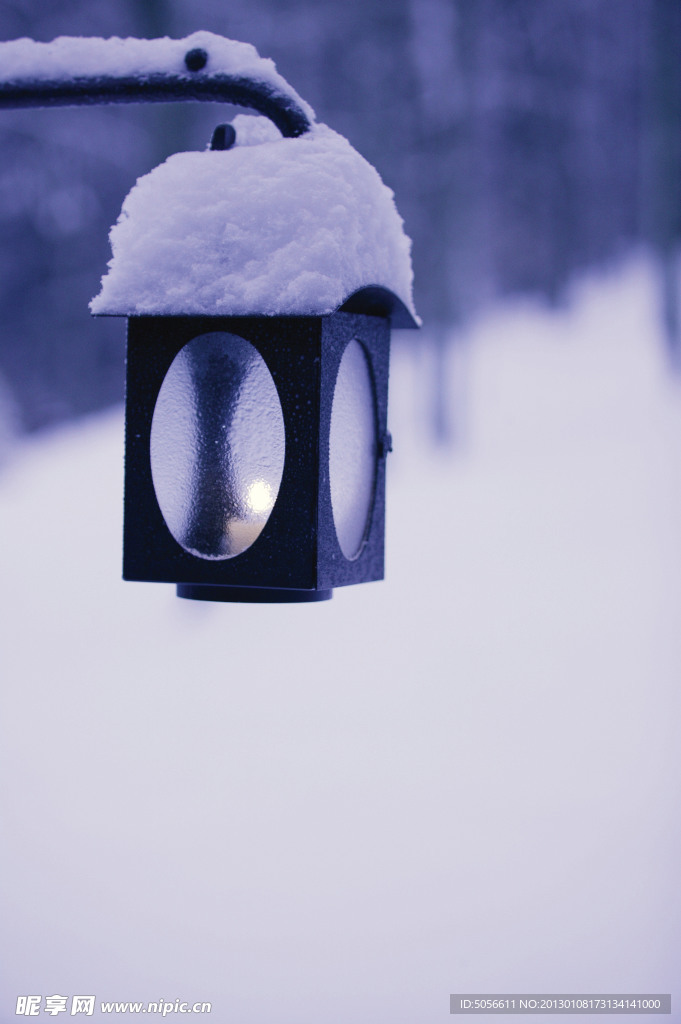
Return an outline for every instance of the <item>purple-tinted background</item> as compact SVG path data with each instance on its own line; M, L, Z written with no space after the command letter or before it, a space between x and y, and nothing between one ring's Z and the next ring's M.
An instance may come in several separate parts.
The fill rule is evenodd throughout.
M432 1022L449 1020L449 992L671 992L674 1022L681 993L680 821L681 401L674 372L678 316L678 4L652 0L305 3L4 3L0 35L48 39L59 34L185 34L199 26L255 43L331 125L346 134L392 185L416 247L417 302L426 329L396 338L392 378L386 582L339 591L330 603L308 607L211 606L178 601L169 587L120 582L122 459L122 323L90 321L86 311L108 257L106 233L134 179L176 149L203 147L220 112L201 107L5 113L0 118L2 361L0 512L2 553L0 796L2 881L0 1021L11 1021L20 994L95 994L98 1000L209 1000L218 1022Z

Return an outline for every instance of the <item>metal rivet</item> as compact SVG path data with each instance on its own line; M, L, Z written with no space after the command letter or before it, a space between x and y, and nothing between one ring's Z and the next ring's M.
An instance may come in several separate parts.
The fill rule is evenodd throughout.
M388 454L393 451L393 442L392 435L388 432L386 432L378 443L378 459L386 459Z
M233 146L236 140L236 132L232 124L228 123L218 125L215 129L213 133L210 145L210 150L228 150Z
M201 48L196 48L187 52L185 56L185 65L189 71L196 72L204 68L208 61L208 52Z

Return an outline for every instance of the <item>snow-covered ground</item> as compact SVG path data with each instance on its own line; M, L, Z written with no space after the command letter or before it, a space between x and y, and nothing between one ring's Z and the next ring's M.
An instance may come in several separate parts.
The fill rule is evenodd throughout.
M306 606L214 605L179 601L169 586L119 582L123 418L117 412L21 445L0 478L2 533L2 968L0 1021L14 1020L17 995L94 994L98 1000L210 1000L213 1020L243 1024L432 1024L448 1020L450 992L673 993L672 1021L681 1020L681 793L681 392L664 368L652 278L645 263L633 263L615 275L584 281L560 315L523 302L495 311L475 324L452 369L468 376L466 441L453 455L433 454L419 438L423 396L414 385L429 368L398 340L392 377L391 416L396 448L389 471L387 582L337 591L331 603Z

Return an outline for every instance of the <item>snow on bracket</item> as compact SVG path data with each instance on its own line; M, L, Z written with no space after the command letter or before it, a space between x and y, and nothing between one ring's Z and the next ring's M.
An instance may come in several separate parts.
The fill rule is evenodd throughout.
M277 72L273 61L261 58L253 46L199 31L181 40L60 37L49 44L23 39L0 43L0 107L67 105L195 99L221 100L264 113L282 134L245 133L231 150L176 154L135 184L111 233L113 258L90 310L97 315L324 315L339 309L374 309L399 324L417 326L412 297L411 246L389 190L378 174L341 136L314 121L314 112ZM238 116L238 137L251 118Z
M270 118L285 136L293 137L306 132L314 121L314 112L278 73L272 60L260 57L253 46L201 31L180 40L158 39L61 37L50 43L39 43L27 38L0 43L0 108L189 100L220 101L256 110Z

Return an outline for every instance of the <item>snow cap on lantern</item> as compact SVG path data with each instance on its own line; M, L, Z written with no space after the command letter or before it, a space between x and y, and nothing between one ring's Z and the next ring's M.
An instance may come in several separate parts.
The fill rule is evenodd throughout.
M341 136L323 124L315 124L299 138L284 138L266 118L238 115L234 120L238 140L232 149L177 153L139 180L125 200L119 220L110 232L113 255L99 295L91 302L92 313L135 316L326 315L344 307L370 313L372 304L396 326L417 326L412 296L411 244L395 206L392 192L382 181L377 171Z

